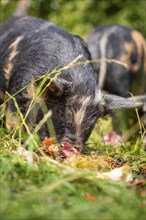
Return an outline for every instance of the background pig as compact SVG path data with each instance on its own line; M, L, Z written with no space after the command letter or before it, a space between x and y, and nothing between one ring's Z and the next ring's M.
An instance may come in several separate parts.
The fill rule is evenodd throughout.
M125 63L128 67L115 63L99 62L93 64L95 71L95 77L99 87L113 94L119 95L125 97L131 96L128 92L132 93L134 95L144 95L137 98L142 98L146 105L146 46L146 42L142 34L137 31L121 25L115 24L109 24L95 28L88 36L86 40L89 49L93 60L98 59L105 59L103 58L111 59L115 59ZM121 129L125 130L132 126L136 119L135 111L123 111L118 113L118 118L114 120L114 126L117 131L121 133ZM143 119L144 124L146 124L146 116L144 116ZM145 108L142 108L143 114ZM141 110L139 113L141 114Z
M32 17L14 17L9 20L1 27L0 52L0 78L4 81L4 85L1 85L1 91L8 91L8 93L12 95L21 90L16 96L15 96L21 111L25 115L30 103L36 92L36 83L32 84L26 88L22 90L27 85L40 77L56 68L61 68L68 64L80 55L83 57L79 61L86 61L91 59L90 54L83 40L76 36L69 34L51 23ZM103 94L97 87L92 64L91 64L74 67L62 72L51 84L45 91L42 96L47 106L48 110L52 110L52 118L58 142L66 140L72 143L82 145L88 138L96 122L99 117L106 114L111 110L117 108L127 108L141 105L141 103L134 103L131 101L120 97ZM16 115L14 115L16 108L13 101L9 99L7 107L7 115L12 116L7 124L8 129L15 127L18 122ZM43 116L42 110L38 99L37 109L35 105L27 117L27 122L31 124L34 112L38 110L38 114L36 124ZM46 125L43 125L40 130L39 133L42 139L50 135ZM50 77L48 77L48 84L50 81Z
M125 97L129 95L128 92L133 92L133 94L143 94L146 90L146 43L144 37L137 31L121 25L115 24L109 24L107 25L99 26L92 32L88 36L86 40L89 49L91 53L92 59L105 59L103 58L111 59L115 59L121 61L127 65L127 69L123 66L116 63L99 62L94 64L94 68L96 72L96 79L100 87L105 90L113 94L119 95Z

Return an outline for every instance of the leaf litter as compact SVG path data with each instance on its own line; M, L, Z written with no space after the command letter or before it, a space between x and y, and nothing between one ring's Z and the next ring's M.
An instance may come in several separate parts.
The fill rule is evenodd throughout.
M76 148L69 143L67 142L62 142L61 144L57 144L55 138L45 138L45 139L41 144L40 148L42 153L44 154L27 151L24 147L17 148L19 149L11 152L16 153L23 157L25 160L29 161L34 160L38 163L44 159L44 155L52 159L60 162L73 168L84 169L92 170L97 172L97 178L102 179L109 179L113 181L117 181L132 182L133 178L132 170L130 166L124 163L127 163L122 158L120 159L116 159L110 156L100 155L96 152L95 151L91 151L89 155L86 155L82 153L80 148ZM103 170L105 171L107 172L103 172Z

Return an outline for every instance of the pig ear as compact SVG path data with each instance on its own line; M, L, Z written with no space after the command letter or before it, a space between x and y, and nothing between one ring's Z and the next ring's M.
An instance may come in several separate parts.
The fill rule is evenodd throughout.
M146 101L146 94L142 95L139 95L131 97L128 97L128 100L135 100L136 102L140 102L145 103Z
M107 110L111 110L125 108L125 109L139 107L143 106L143 103L141 102L134 101L134 99L132 100L133 99L124 98L119 96L108 94L104 94L103 99L104 97L105 105L105 106Z
M35 85L36 84L38 86L43 87L41 88L46 88L46 90L44 92L45 94L49 92L49 91L53 93L56 96L61 96L65 91L65 90L71 86L71 82L64 79L59 78L59 77L55 79L52 80L52 78L48 78L44 80L44 83L43 80L41 77L37 77Z
M65 92L65 91L71 87L71 82L64 79L58 78L56 78L56 79L52 81L49 87L49 90L55 94L53 95L60 96Z

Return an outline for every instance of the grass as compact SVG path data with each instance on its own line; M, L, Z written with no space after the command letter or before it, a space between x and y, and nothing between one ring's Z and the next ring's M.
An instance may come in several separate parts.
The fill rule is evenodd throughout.
M9 134L8 136L2 128L0 132L1 158L1 170L0 196L1 219L6 220L17 220L37 219L41 220L50 219L112 219L130 220L145 219L146 211L144 206L145 202L144 191L144 184L135 186L130 183L126 183L125 181L117 182L105 179L98 179L96 171L86 167L86 169L74 167L58 162L54 163L49 159L37 161L33 160L26 160L26 158L17 154L12 153L12 150L18 148L19 142L15 139L11 139ZM96 144L93 150L93 141L95 136L96 130L94 130L89 140L91 146L85 147L85 153L89 155L94 150L99 155L100 167L98 163L98 169L101 171L106 171L125 164L129 165L133 171L134 179L143 179L145 172L145 153L140 140L135 143L129 143L111 147L110 145ZM104 162L108 160L110 158L109 166L104 166Z

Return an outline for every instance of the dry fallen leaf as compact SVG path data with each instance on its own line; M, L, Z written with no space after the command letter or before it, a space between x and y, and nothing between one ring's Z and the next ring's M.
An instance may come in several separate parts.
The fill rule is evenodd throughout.
M134 182L133 182L129 185L132 186L138 187L146 185L146 180L144 179L135 179Z
M146 197L146 190L138 190L138 194L143 197Z
M30 161L34 160L38 162L39 162L39 156L35 153L31 151L27 151L24 147L20 147L16 150L12 150L12 153L16 154L25 158L23 159L27 159L25 160L32 162Z
M60 155L60 148L56 145L52 144L48 146L43 148L43 151L47 154L48 154L55 159Z
M43 140L42 143L41 148L43 152L47 154L55 159L60 155L60 149L58 144L55 144L56 140L54 137L50 137L52 138L45 138L44 142Z
M93 194L89 192L85 192L85 198L90 201L95 202L97 201L97 197Z
M49 138L45 138L44 142L43 140L42 143L44 145L50 145L55 144L55 138L53 137Z
M103 179L110 179L116 181L124 181L128 182L132 181L133 177L132 175L131 168L128 166L126 165L119 168L116 168L112 170L109 172L99 172L97 173L97 177Z

